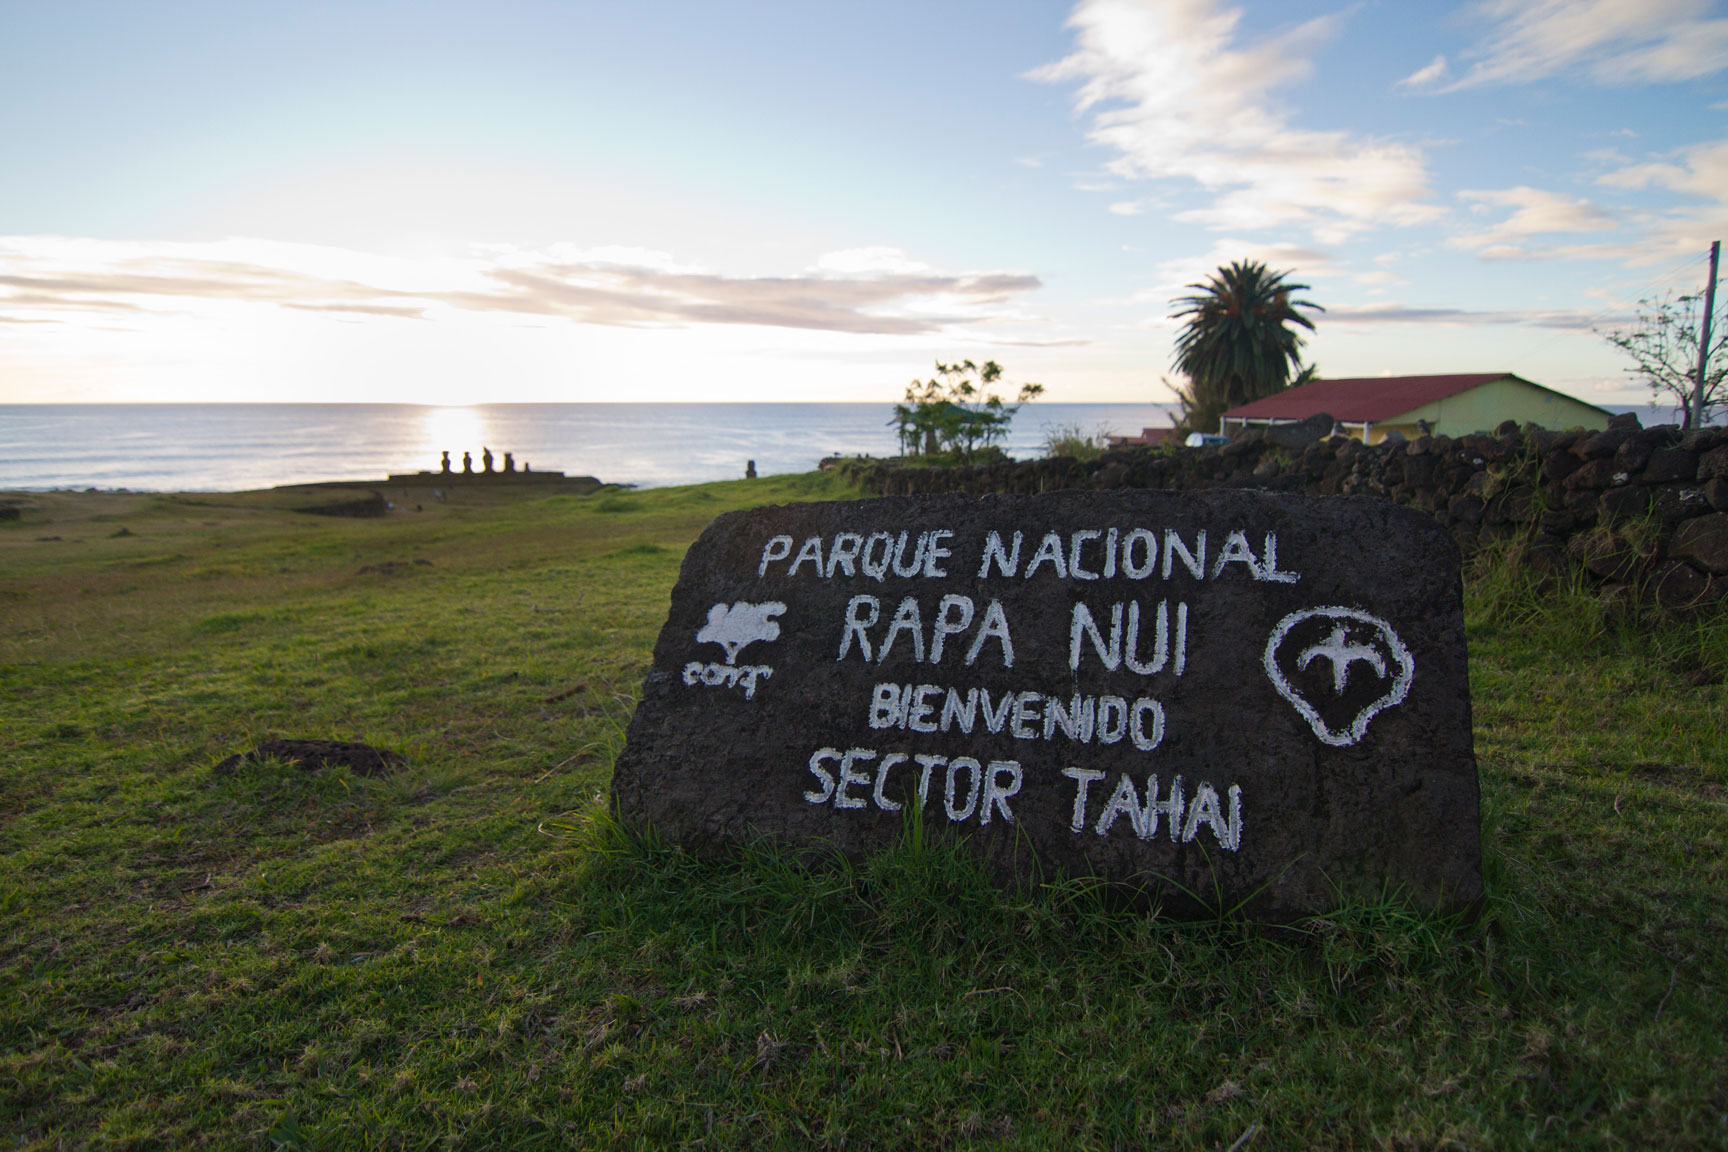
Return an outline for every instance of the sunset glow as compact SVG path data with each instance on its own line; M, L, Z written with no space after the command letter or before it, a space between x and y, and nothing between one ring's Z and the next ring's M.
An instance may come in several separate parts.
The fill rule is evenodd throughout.
M1390 5L1161 0L1083 0L1070 4L892 6L527 4L252 8L194 2L163 11L119 3L11 8L0 142L16 176L0 183L0 403L87 401L384 401L454 406L498 401L891 400L936 358L994 357L1059 401L1168 401L1172 297L1224 261L1251 256L1291 272L1327 310L1309 347L1326 376L1507 370L1598 402L1646 400L1600 332L1625 324L1641 297L1701 288L1707 244L1728 231L1728 14L1709 0L1653 0L1636 8L1603 0Z

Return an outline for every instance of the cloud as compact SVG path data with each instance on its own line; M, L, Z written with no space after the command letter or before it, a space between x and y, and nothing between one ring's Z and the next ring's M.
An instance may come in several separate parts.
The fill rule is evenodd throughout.
M1472 16L1490 25L1480 42L1467 54L1475 60L1469 71L1451 86L1453 90L1475 86L1526 83L1564 73L1582 73L1601 84L1669 83L1699 78L1728 68L1728 19L1710 17L1711 0L1483 0L1471 9Z
M1157 283L1135 295L1137 300L1167 303L1173 296L1184 294L1190 286L1203 282L1221 267L1234 261L1260 261L1276 272L1289 271L1291 282L1302 283L1336 274L1340 271L1335 257L1326 250L1290 243L1264 243L1224 237L1204 253L1162 261L1157 266Z
M1020 272L942 273L887 247L830 253L804 274L779 277L732 276L680 266L667 254L630 249L578 250L562 246L539 254L494 248L462 262L379 261L361 254L234 241L212 244L125 244L61 238L0 238L0 318L50 320L72 313L103 312L137 314L182 312L213 304L262 304L299 310L396 319L422 319L435 309L564 318L575 323L616 326L753 325L846 333L902 335L940 332L951 324L1020 319L1008 307L1017 297L1041 287L1038 277ZM357 275L333 276L311 269L341 266Z
M813 267L820 273L838 275L925 274L935 271L930 265L911 259L902 249L886 246L871 246L840 250L820 256Z
M1485 311L1440 307L1413 307L1389 303L1328 308L1325 324L1358 326L1396 324L1429 324L1455 326L1486 324L1524 326L1572 331L1593 331L1605 321L1604 315L1566 310L1507 310Z
M980 335L976 337L980 342L998 346L1037 348L1063 348L1092 346L1095 342L1092 338L1080 337L1042 339L1018 339Z
M1479 204L1478 212L1507 207L1513 210L1507 217L1487 229L1455 235L1449 242L1450 246L1474 250L1486 258L1515 258L1526 254L1519 242L1538 235L1602 231L1619 227L1611 214L1587 200L1528 186L1496 190L1460 190L1458 197Z
M1338 17L1320 17L1253 44L1241 44L1242 11L1215 0L1081 0L1070 18L1078 46L1068 57L1027 74L1042 82L1081 82L1076 107L1092 116L1089 139L1118 153L1109 169L1124 178L1192 180L1215 197L1210 205L1178 214L1176 219L1223 230L1303 226L1325 244L1377 226L1414 224L1437 219L1444 210L1430 203L1425 158L1419 149L1396 141L1297 128L1271 98L1274 90L1307 77L1312 53L1337 32Z
M1013 296L1040 286L1035 276L1012 274L841 277L819 276L745 278L708 274L668 274L652 270L581 264L548 264L529 269L491 269L486 274L491 284L486 291L440 294L439 300L468 310L553 315L588 324L634 326L703 324L754 325L868 334L908 335L933 332L949 324L974 318L975 306L1004 303ZM923 311L931 305L945 306L945 311Z
M1448 64L1445 56L1441 54L1436 56L1429 64L1398 81L1395 87L1424 88L1434 86L1448 74Z
M1693 202L1653 215L1639 244L1628 249L1623 258L1631 263L1644 264L1695 254L1728 231L1728 138L1706 141L1606 172L1596 178L1599 185L1626 190L1660 189L1693 198Z
M377 316L410 319L424 319L425 314L423 309L414 307L400 307L378 304L325 304L284 301L281 306L292 309L310 312L329 312L367 316Z
M1672 154L1670 159L1630 164L1598 177L1598 184L1625 189L1658 187L1707 199L1728 199L1728 138L1696 144Z
M544 260L651 269L663 272L695 272L704 270L698 267L681 263L670 252L636 246L610 245L582 248L566 243L557 243L538 253L523 254L510 247L501 247L495 250L499 259L506 262Z
M221 262L169 259L156 262L130 261L118 267L63 274L0 273L0 295L0 308L39 311L149 312L172 309L176 302L197 299L265 303L325 311L375 311L384 306L375 302L397 295L388 289L297 274L286 270ZM390 308L392 313L420 315L419 308Z

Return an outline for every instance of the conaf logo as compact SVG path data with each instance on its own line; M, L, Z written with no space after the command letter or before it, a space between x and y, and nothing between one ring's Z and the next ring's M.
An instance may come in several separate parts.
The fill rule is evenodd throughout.
M727 665L735 665L739 652L746 646L757 641L770 642L780 637L780 626L771 619L787 610L781 601L756 604L736 602L730 605L716 604L710 608L706 624L696 634L696 641L716 643L725 648Z

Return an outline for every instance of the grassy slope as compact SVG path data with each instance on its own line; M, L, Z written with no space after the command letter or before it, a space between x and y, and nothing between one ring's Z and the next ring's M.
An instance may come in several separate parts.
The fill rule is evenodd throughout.
M1230 925L1177 925L1111 911L1080 887L1015 896L993 893L944 845L909 845L858 870L759 852L729 866L700 865L592 820L684 546L715 512L756 502L845 495L825 478L806 477L649 492L430 506L374 522L290 516L264 497L48 496L0 537L0 1136L20 1146L785 1146L1274 1147L1720 1146L1728 1142L1724 848L1728 689L1705 680L1728 660L1728 632L1671 628L1590 634L1574 605L1537 613L1517 591L1484 580L1472 597L1472 661L1493 901L1486 921L1469 927L1407 917L1394 907L1350 909L1273 939ZM355 738L409 752L412 766L388 781L264 766L220 779L209 765L267 735Z

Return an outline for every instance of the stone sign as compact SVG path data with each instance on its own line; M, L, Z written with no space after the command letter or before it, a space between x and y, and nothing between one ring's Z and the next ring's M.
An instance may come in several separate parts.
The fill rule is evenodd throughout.
M617 812L697 852L759 834L861 853L901 839L913 814L960 835L1002 877L1097 876L1152 891L1173 912L1235 907L1272 920L1335 906L1342 899L1399 894L1425 907L1458 907L1481 895L1477 777L1472 740L1457 546L1429 516L1384 501L1229 492L1120 491L986 497L915 497L761 508L719 517L688 552L614 779Z

